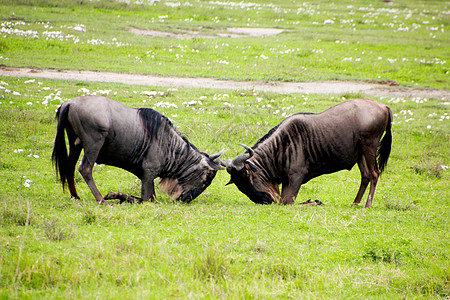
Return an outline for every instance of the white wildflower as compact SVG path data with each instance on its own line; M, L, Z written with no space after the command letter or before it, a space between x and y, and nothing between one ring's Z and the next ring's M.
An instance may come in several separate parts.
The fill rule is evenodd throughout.
M24 183L24 187L28 187L27 188L31 187L31 184L33 181L29 179L26 179Z
M159 102L155 104L155 107L170 108L170 107L177 108L179 107L176 104L167 102Z
M112 92L112 90L99 90L95 93L97 93L101 95L109 95L110 92Z
M90 94L88 93L90 93L89 89L84 88L80 88L78 91L78 93Z
M155 91L144 91L139 94L144 95L145 95L149 97L155 97L158 93Z
M73 30L81 32L86 32L86 27L85 25L79 24L72 28Z
M197 101L193 100L195 101L183 102L182 104L187 106L187 107L199 104L199 105L203 105L204 104L200 101Z

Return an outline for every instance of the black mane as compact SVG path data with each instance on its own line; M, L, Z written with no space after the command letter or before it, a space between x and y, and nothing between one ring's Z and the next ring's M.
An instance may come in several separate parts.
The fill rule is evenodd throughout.
M158 139L163 142L161 150L168 154L175 155L172 160L168 161L167 169L169 173L185 174L186 170L199 163L200 158L203 154L204 157L208 155L199 151L197 147L190 143L186 137L181 134L167 117L152 109L148 108L138 108L138 114L148 137L139 142L133 155L136 160L140 160L146 155L151 143L157 141ZM181 138L182 142L168 138L168 131L173 132ZM188 181L192 178L180 178L180 182ZM164 143L168 141L170 143Z
M150 108L138 108L138 114L141 119L142 124L150 139L152 140L158 138L158 133L166 128L170 128L180 136L186 143L190 145L190 147L199 152L199 151L194 145L189 142L187 138L178 131L170 120L170 119L158 112Z
M141 120L143 126L148 135L151 140L156 140L158 137L158 133L163 126L170 127L175 129L171 121L166 117L160 113L150 108L138 108L138 114Z

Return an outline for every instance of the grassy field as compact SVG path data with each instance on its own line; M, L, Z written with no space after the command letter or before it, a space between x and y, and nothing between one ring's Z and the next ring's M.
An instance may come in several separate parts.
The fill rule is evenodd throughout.
M319 199L327 205L320 207L256 206L233 186L224 186L230 176L221 171L211 186L190 205L175 203L157 190L159 202L142 205L116 205L111 208L97 205L81 177L77 174L78 187L82 200L76 201L63 193L49 160L55 131L54 112L60 102L85 93L106 94L132 107L154 107L171 118L177 127L200 149L213 153L225 148L224 158L231 158L242 152L239 142L251 144L288 114L298 111L318 112L344 100L345 95L332 96L260 94L191 89L173 90L134 86L7 78L1 78L3 88L0 115L1 148L0 261L1 297L92 298L277 298L415 298L444 297L449 295L449 204L448 175L449 157L448 106L435 99L380 99L392 108L395 115L393 152L388 167L379 184L373 208L368 210L350 207L359 185L359 171L341 172L321 177L305 185L299 195L299 200ZM102 193L119 190L139 194L140 184L131 174L108 166L96 166L94 177ZM144 94L158 94L152 98Z
M310 81L336 79L348 80L395 81L402 85L438 88L450 87L448 63L450 42L448 36L448 1L394 1L389 4L382 1L342 1L338 3L323 0L303 3L288 1L221 2L217 1L176 2L166 1L132 1L127 5L118 1L97 1L51 0L29 1L1 0L0 64L7 66L22 66L42 68L113 71L129 73L146 73L175 76L194 76L241 80L290 81ZM129 29L152 30L175 33L193 33L212 36L226 32L229 27L276 28L285 30L280 35L248 38L186 39L142 36L131 33ZM136 2L147 3L140 6Z
M210 187L188 206L174 201L157 191L158 202L139 205L98 206L80 175L75 174L81 200L74 200L60 188L50 160L56 126L54 119L55 110L64 101L83 94L105 95L132 107L151 107L168 116L182 133L201 150L212 153L225 149L224 160L243 152L240 142L250 145L285 117L296 112L318 112L360 94L336 95L280 94L202 89L176 89L101 83L0 77L0 299L57 298L93 299L218 298L272 299L279 298L312 299L444 299L450 296L449 164L449 126L450 112L447 100L428 98L376 98L394 111L393 148L387 169L378 184L373 209L350 208L359 186L359 169L322 176L303 186L297 200L320 199L326 206L315 207L255 205L233 186L224 186L230 178L225 171L219 172ZM115 71L184 76L205 76L246 80L313 80L320 79L395 80L402 84L448 89L447 3L442 1L395 2L390 5L383 2L354 1L333 5L326 2L287 4L283 1L254 1L246 7L244 2L195 2L189 6L166 1L155 2L154 6L101 1L41 1L28 6L26 1L0 1L2 22L24 22L10 28L38 31L37 38L1 32L0 41L0 63L9 66ZM275 37L239 39L202 39L186 40L138 37L127 32L129 26L164 31L201 30L211 35L229 26L238 27L249 26L286 28L290 31ZM130 174L112 167L100 165L95 168L94 177L101 192L120 191L139 195L140 182ZM63 31L64 41L44 37L46 31ZM92 45L94 39L122 45ZM64 38L69 34L79 37L80 42ZM87 31L68 29L82 24ZM155 58L145 54L153 49Z

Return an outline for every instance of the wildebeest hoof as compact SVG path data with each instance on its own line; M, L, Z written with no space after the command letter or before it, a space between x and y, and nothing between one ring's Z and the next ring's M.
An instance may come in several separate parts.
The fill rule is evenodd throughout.
M309 199L306 201L298 204L301 205L315 206L318 205L324 205L324 203L319 200L314 200L314 201L311 199Z
M310 206L315 205L317 204L311 199L309 199L306 201L298 204L301 205L306 205Z
M112 192L109 192L108 194L104 196L104 199L107 200L113 199L117 199L116 196L118 193L120 193L120 192L116 193Z
M123 202L134 203L141 203L143 202L142 198L137 197L130 195L128 195L119 191L117 193L111 192L108 193L108 194L103 198L107 200L114 199L119 199L119 203L122 204Z

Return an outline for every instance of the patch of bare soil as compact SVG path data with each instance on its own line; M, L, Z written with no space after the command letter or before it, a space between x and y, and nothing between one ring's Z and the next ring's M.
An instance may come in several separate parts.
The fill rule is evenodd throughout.
M105 72L39 69L4 67L0 67L0 76L23 77L83 81L114 82L132 85L162 86L164 87L181 88L185 87L196 88L203 88L237 90L252 90L266 92L291 93L329 94L340 95L350 93L360 93L368 97L390 97L411 98L415 97L426 98L436 98L447 102L450 98L450 90L445 90L423 89L407 88L396 86L389 82L384 83L374 82L332 81L308 82L279 82L245 81L219 80L210 78L168 77L153 75L129 74Z
M246 27L240 28L226 28L227 32L207 35L202 33L198 31L189 30L185 30L179 33L159 31L143 29L134 27L130 27L129 30L132 33L141 36L160 37L164 37L182 39L188 39L201 38L205 39L224 38L232 38L255 37L277 35L285 30L273 28L250 28Z

